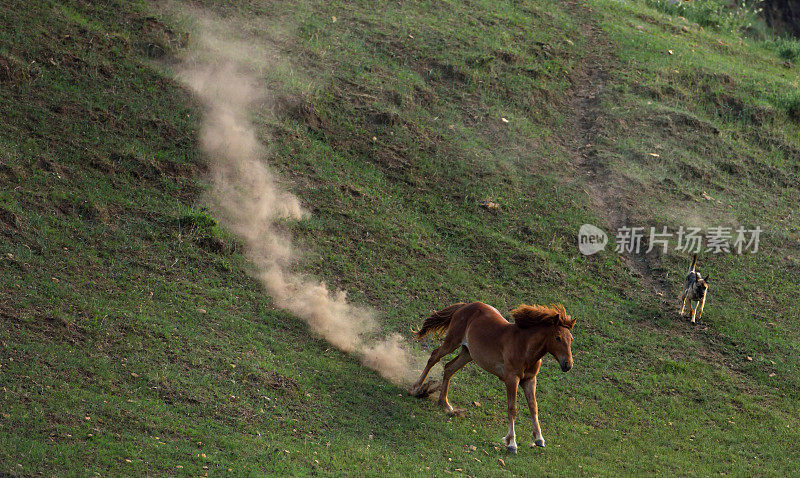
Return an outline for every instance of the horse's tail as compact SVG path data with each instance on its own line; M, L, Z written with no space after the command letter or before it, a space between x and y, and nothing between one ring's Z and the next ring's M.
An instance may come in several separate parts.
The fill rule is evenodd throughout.
M461 302L449 306L446 308L433 313L433 314L424 321L420 330L415 332L414 333L416 339L420 339L432 332L435 333L442 333L447 331L450 325L453 316L455 312L465 305L465 303Z
M692 263L691 264L690 268L690 272L695 272L698 255L696 254L694 254Z

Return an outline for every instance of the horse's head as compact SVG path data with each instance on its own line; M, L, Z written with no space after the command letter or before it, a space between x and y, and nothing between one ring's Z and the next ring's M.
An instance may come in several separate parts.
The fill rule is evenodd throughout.
M552 332L548 340L547 347L547 351L557 359L563 372L569 371L573 365L573 359L571 349L573 338L571 330L576 320L567 316L561 320L558 320L552 327Z
M546 353L550 353L558 360L563 371L567 372L572 368L573 362L571 350L571 344L573 340L571 332L576 320L568 315L562 304L554 304L549 306L537 305L527 305L523 304L510 312L515 320L515 325L521 329L537 328L537 349L543 341Z

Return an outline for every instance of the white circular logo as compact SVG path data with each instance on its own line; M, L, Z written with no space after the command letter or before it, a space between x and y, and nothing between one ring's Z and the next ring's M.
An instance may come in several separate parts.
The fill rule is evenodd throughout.
M584 224L579 228L578 243L580 252L585 255L591 255L604 250L608 242L608 238L605 232L596 226L589 224Z

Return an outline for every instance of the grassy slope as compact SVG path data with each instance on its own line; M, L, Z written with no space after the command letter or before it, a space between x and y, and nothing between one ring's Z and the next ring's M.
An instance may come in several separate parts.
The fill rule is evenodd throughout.
M237 473L292 472L434 473L501 474L646 472L782 474L796 470L798 431L797 223L798 123L787 118L781 95L796 86L797 73L759 45L696 29L644 7L598 0L589 7L558 2L388 2L379 9L366 2L205 4L225 16L247 15L284 28L278 39L266 33L255 41L276 41L299 73L277 72L267 80L280 97L278 115L262 112L258 119L273 142L273 165L315 214L292 229L309 251L301 266L380 309L387 330L405 331L430 309L457 300L485 300L504 311L520 302L561 300L580 319L574 348L576 367L565 376L548 360L540 378L541 419L548 449L524 449L514 458L494 449L504 431L504 399L499 383L470 365L454 380L453 403L481 402L463 419L447 419L431 403L415 401L308 333L303 323L270 307L230 237L202 223L202 164L194 145L200 110L149 56L181 47L183 37L150 20L152 7L134 2L101 7L78 1L29 6L12 2L0 49L3 61L0 144L2 154L0 328L0 468L8 473L172 473L232 470ZM703 267L717 277L702 326L692 332L611 253L584 259L575 248L575 232L582 223L606 224L603 212L593 210L574 160L571 99L586 64L602 64L609 74L596 114L596 151L620 182L632 219L675 225L691 220L760 226L770 231L758 256L705 258ZM686 258L669 255L657 261L655 272L675 284ZM517 423L522 444L530 440L528 414L523 409ZM610 51L597 63L587 63L599 41ZM502 205L496 213L477 206L486 197ZM723 203L693 201L703 190Z

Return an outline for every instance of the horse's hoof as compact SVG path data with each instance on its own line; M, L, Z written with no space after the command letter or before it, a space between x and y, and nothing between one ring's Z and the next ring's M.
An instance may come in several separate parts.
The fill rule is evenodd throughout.
M507 446L507 450L508 452L513 454L517 454L518 450L517 446Z
M414 397L419 398L425 398L429 396L440 388L440 383L437 381L431 381L417 387L413 389L409 390L409 394Z
M542 439L538 439L534 441L534 446L543 447L544 449L545 445L545 441Z
M446 410L447 415L451 416L460 417L464 417L465 415L466 410L462 408L451 408L453 409Z

